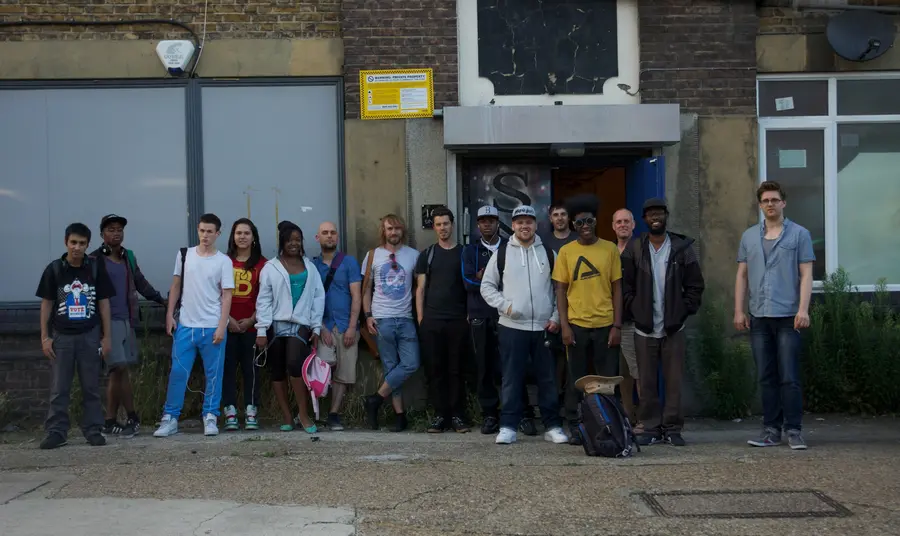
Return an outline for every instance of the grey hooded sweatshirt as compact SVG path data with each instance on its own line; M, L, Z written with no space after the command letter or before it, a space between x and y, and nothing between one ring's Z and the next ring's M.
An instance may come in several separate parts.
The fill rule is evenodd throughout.
M508 243L501 292L497 261L498 255L494 254L486 266L480 289L482 296L488 305L497 309L499 313L499 324L509 328L525 331L543 331L549 319L557 324L559 319L549 260L547 256L540 237L536 235L533 243L528 247L523 247L515 236L511 237Z

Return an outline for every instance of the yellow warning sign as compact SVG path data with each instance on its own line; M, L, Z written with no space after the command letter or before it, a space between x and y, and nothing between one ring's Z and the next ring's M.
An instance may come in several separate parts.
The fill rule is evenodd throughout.
M387 119L429 117L433 117L434 105L433 70L427 69L377 70L364 70L359 73L360 87L361 115L362 119Z

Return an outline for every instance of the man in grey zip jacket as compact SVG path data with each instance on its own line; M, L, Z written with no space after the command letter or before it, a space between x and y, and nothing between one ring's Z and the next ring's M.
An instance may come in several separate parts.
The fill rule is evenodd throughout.
M523 407L522 393L527 368L531 366L538 386L540 412L546 430L544 440L559 444L568 442L568 438L562 430L553 358L546 344L546 331L556 333L560 327L553 284L551 278L553 252L545 247L536 233L536 213L532 207L524 205L516 208L512 214L512 226L515 234L490 260L485 269L481 286L481 293L487 304L499 311L498 334L501 357L502 377L500 429L495 442L499 444L510 444L516 441L516 429L522 417ZM500 258L505 259L502 277L497 263Z

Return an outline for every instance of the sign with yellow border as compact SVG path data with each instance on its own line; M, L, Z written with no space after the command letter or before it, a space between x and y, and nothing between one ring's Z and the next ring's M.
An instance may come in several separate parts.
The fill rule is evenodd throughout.
M387 119L433 117L434 105L433 69L423 69L373 70L363 70L359 72L361 113L361 119Z

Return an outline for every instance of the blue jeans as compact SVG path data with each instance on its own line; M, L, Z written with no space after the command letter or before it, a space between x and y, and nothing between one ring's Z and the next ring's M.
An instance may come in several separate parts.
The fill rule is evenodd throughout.
M801 341L800 333L794 329L794 317L751 317L751 344L753 356L757 366L764 416L764 427L776 430L801 430L803 403L799 364Z
M561 426L562 420L559 414L559 402L555 377L556 373L555 359L549 348L545 347L545 333L541 331L532 332L514 329L498 325L498 335L501 359L502 377L500 427L516 430L523 416L524 402L522 394L525 386L526 374L531 367L538 390L538 399L541 417L546 430Z
M203 417L210 412L217 417L221 414L219 409L222 392L226 338L218 344L213 344L214 328L190 328L179 325L175 331L172 352L172 366L169 378L166 401L163 412L178 420L183 407L185 392L193 365L198 351L202 358L206 380L202 413Z
M378 333L377 338L377 343L384 374L384 380L392 390L392 396L399 397L403 383L418 369L420 363L418 339L414 322L411 318L382 318L376 320Z

